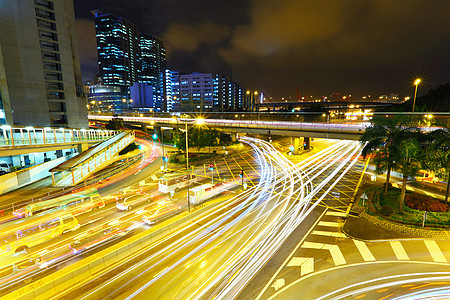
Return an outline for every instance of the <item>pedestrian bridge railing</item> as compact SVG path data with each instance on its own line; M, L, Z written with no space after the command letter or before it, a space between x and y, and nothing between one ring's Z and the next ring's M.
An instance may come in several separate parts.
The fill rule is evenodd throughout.
M110 164L112 158L127 146L135 140L135 131L125 131L87 150L59 165L51 169L52 175L52 186L74 186L84 180L93 173L98 171Z
M118 133L117 131L107 130L87 129L83 129L39 127L25 127L4 125L0 127L0 147L15 147L35 145L51 145L71 143L93 142L106 140L112 137Z

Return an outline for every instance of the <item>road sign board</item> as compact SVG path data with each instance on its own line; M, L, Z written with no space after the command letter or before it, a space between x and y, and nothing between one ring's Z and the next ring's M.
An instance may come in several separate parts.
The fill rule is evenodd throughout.
M365 192L361 197L361 199L366 200L368 200L368 197Z

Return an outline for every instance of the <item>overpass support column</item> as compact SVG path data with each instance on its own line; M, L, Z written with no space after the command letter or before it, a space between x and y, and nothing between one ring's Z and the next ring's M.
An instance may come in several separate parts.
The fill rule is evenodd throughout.
M310 142L311 138L309 137L304 137L304 141L303 146L304 146L304 150L309 150L310 148Z
M298 154L298 153L300 146L300 138L298 137L291 137L291 144L292 144L294 149L293 154Z
M232 142L236 142L237 141L236 134L237 133L232 133L231 136L231 140Z

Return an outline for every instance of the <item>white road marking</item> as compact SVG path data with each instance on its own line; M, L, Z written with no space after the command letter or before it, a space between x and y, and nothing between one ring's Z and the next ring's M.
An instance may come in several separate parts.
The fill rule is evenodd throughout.
M346 261L342 254L339 247L336 245L311 242L304 242L301 248L320 249L329 250L332 257L333 261L336 266L344 264L346 264Z
M326 236L337 237L342 238L346 238L346 235L340 232L322 231L318 231L314 230L311 234Z
M391 246L398 260L409 260L409 256L407 254L400 241L390 241Z
M275 281L271 287L272 287L276 290L274 291L277 291L282 287L285 285L285 280L283 279L279 279L275 280Z
M369 249L366 244L367 243L357 240L353 240L360 253L365 261L375 261L375 257L374 257Z
M301 268L301 276L311 273L314 271L314 259L311 257L293 257L289 263L286 265L289 267L293 267L300 266Z
M330 222L322 221L317 224L320 226L336 227L340 227L340 223L336 222Z
M447 263L447 260L443 254L441 250L437 244L436 241L432 240L424 240L424 242L434 261L437 262L442 262Z
M325 245L324 249L328 249L330 252L333 260L336 266L346 264L346 261L342 254L339 247L336 245L327 245L329 244Z
M325 244L322 243L310 242L305 241L302 245L301 248L319 249L323 249L325 245Z
M332 211L327 211L326 215L335 216L341 217L345 217L348 215L344 212Z

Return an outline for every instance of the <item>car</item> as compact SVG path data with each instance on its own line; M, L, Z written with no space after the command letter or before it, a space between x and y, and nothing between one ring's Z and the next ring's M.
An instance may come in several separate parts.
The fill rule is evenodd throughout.
M7 283L11 283L12 281L19 282L28 283L32 281L32 273L36 270L44 267L45 262L42 256L38 255L31 255L26 251L19 251L9 256L5 256L0 259L0 287Z
M138 193L136 194L135 194L124 196L117 198L116 202L116 206L119 210L126 211L132 210L133 208L146 202L151 202L152 200L152 196L144 193L145 194Z

